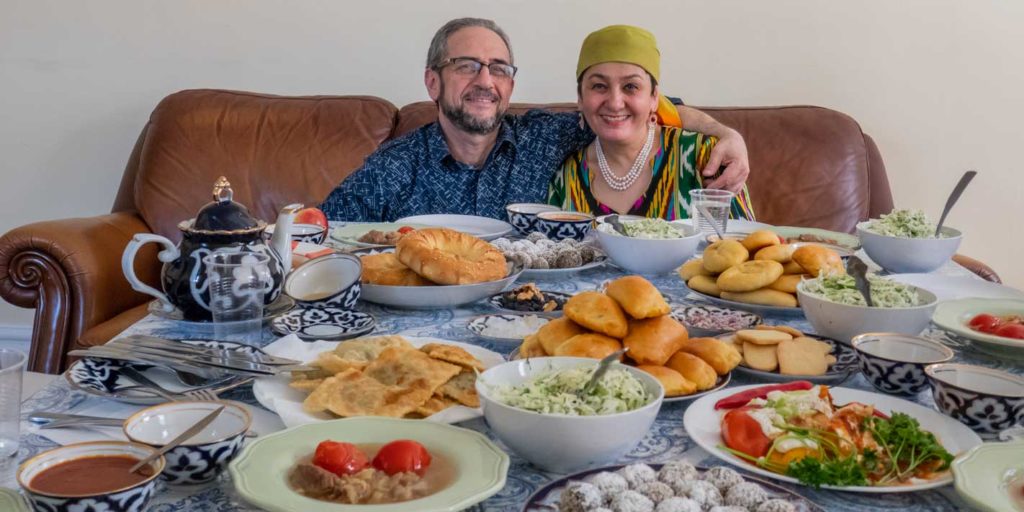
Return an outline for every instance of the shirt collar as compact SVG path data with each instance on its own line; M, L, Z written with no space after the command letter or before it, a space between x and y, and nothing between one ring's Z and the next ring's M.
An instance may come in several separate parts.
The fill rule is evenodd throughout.
M455 161L451 154L439 122L434 121L427 128L427 147L429 160L441 163L451 162L452 164L463 165ZM487 160L489 162L495 153L507 147L514 149L516 147L513 133L514 129L509 115L506 115L503 119L500 127L498 136Z

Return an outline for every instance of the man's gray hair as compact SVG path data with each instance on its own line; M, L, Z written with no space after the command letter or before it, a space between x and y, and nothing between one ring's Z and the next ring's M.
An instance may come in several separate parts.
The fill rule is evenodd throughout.
M436 69L443 65L447 57L449 37L460 29L471 27L481 27L492 31L502 39L508 50L510 60L509 64L515 64L509 39L506 33L495 23L491 20L478 18L460 18L449 21L438 30L433 37L428 52L426 64L428 69Z

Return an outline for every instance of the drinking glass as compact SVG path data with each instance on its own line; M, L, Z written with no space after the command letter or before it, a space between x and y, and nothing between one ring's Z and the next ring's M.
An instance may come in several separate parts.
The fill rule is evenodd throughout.
M217 340L247 343L259 343L262 338L262 324L265 295L272 289L273 281L269 268L269 256L265 254L245 252L215 253L204 257L210 296L210 307L213 319L214 335Z
M13 456L17 453L19 446L19 431L21 398L21 391L24 367L28 357L23 353L8 349L0 349L0 459L5 459Z
M696 189L690 191L690 215L695 229L706 234L715 234L712 222L725 234L732 201L735 195L732 191L713 189ZM698 210L698 205L703 205L711 215L712 219L708 219Z

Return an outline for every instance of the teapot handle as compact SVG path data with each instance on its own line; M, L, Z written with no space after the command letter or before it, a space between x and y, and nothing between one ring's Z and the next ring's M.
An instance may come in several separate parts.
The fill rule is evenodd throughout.
M163 292L145 284L138 279L134 269L134 260L139 249L147 243L154 242L159 243L165 247L158 254L158 259L164 263L172 262L180 256L180 251L171 241L164 237L155 234L139 233L128 243L122 256L122 269L124 274L134 290L156 297L160 301L160 306L166 313L175 310L174 306Z

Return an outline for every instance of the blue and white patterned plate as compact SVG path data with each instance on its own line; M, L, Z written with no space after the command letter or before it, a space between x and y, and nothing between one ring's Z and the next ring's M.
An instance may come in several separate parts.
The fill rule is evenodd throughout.
M551 319L534 313L524 313L522 314L497 314L481 315L474 318L467 324L467 329L475 335L483 339L497 343L512 344L518 345L522 343L526 335L519 337L501 337L484 334L484 330L497 324L506 323L512 323L521 324L529 321L527 317L532 317L536 318L537 330Z
M833 347L832 355L838 360L830 366L825 374L813 376L803 375L786 375L776 372L771 372L753 369L746 366L741 362L733 371L753 377L758 381L771 382L787 382L795 380L806 380L818 384L825 384L838 385L859 371L859 362L857 354L850 346L831 339L813 334L804 333L805 336L827 343ZM716 336L722 338L732 336L733 332Z
M65 378L71 387L89 394L121 402L142 405L152 405L166 402L166 400L151 393L138 390L139 384L118 373L121 368L129 366L143 373L153 381L171 391L182 392L201 388L187 386L180 381L172 370L162 367L96 358L84 358L75 362L65 373ZM248 354L261 353L258 348L236 343L215 341L183 340L179 343L236 351ZM221 379L217 379L202 387L218 394L251 382L251 377L226 375Z
M534 314L549 317L557 317L563 314L562 308L566 302L572 297L572 294L542 290L541 293L547 298L549 297L555 300L558 304L555 310L547 312L542 311L520 310L505 307L502 297L506 292L497 293L487 298L486 302L491 306L498 309L502 312L516 314Z
M295 334L301 339L310 341L321 340L333 341L351 338L370 333L376 327L376 321L372 315L365 313L337 308L307 308L299 307L274 319L271 324L272 330L277 334L284 336Z

